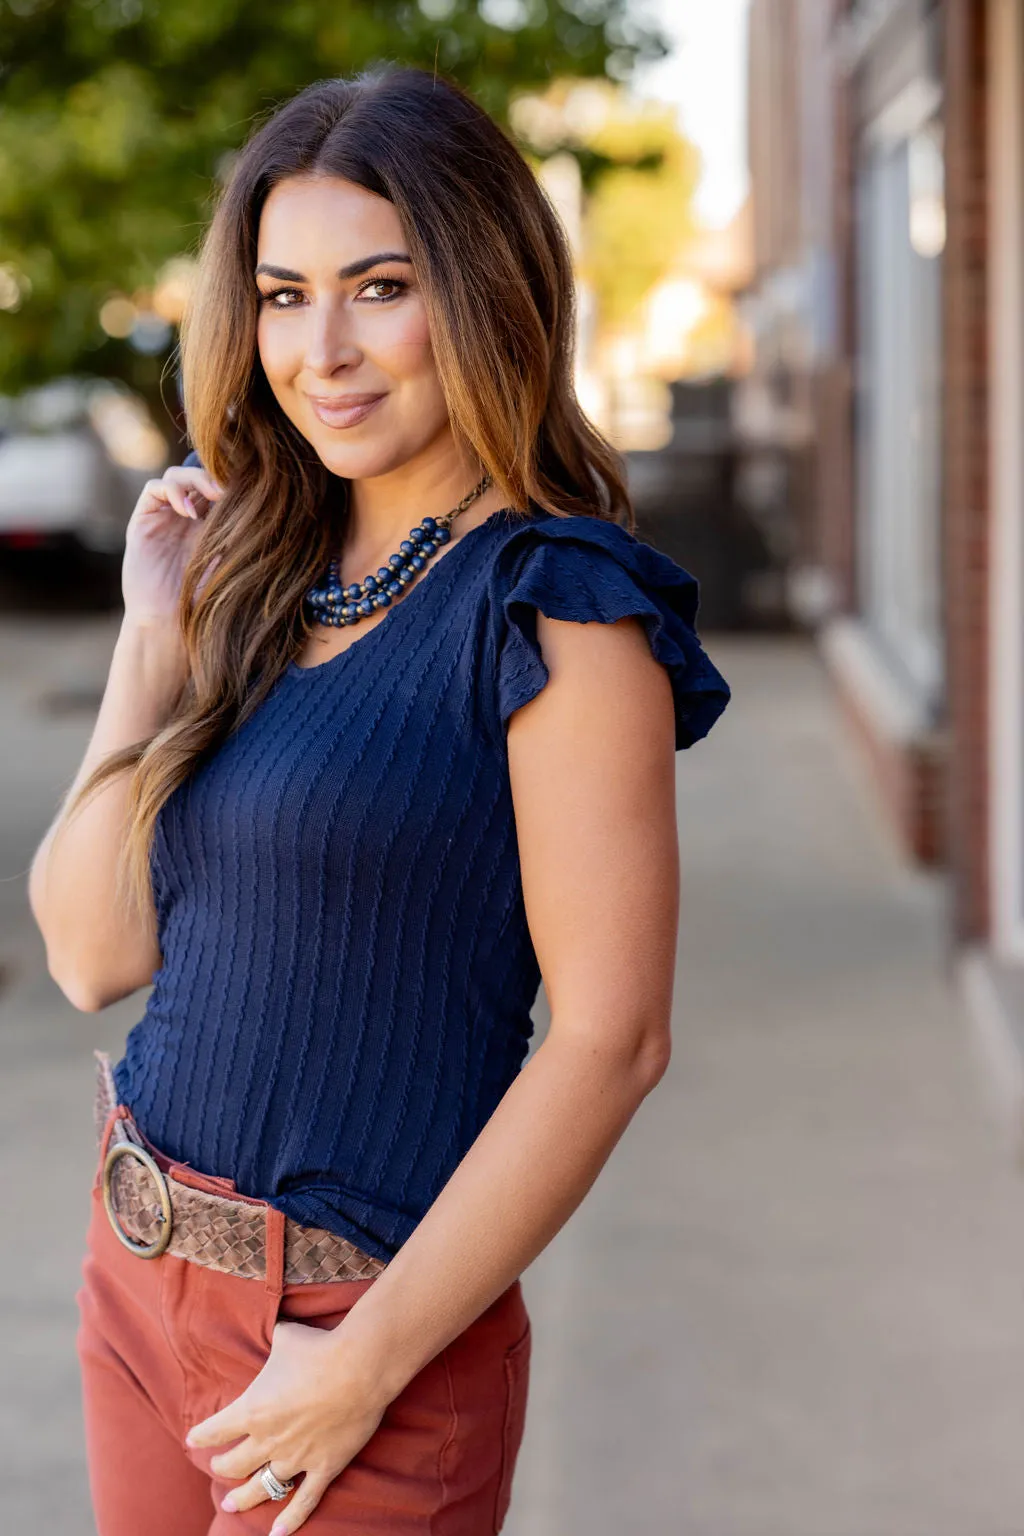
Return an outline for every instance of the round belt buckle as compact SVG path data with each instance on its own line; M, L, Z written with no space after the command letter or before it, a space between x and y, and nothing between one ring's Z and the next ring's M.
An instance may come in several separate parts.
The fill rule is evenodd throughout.
M172 1228L172 1210L169 1190L163 1173L149 1152L134 1142L124 1141L110 1145L105 1159L102 1174L102 1191L104 1207L113 1231L121 1243L131 1252L141 1258L150 1259L161 1255L169 1245ZM113 1169L117 1161L123 1156L132 1156L146 1168L153 1180L160 1197L162 1229L156 1240L149 1244L139 1243L124 1232L119 1223L113 1206L111 1185Z

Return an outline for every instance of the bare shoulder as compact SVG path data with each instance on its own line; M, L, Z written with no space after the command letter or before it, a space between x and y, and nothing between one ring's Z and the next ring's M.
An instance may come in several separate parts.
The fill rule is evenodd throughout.
M665 668L655 659L640 620L629 617L612 622L583 623L553 619L537 613L537 639L550 677L547 686L510 721L509 738L537 729L546 734L561 727L576 736L580 746L593 751L595 740L607 740L609 751L625 739L635 753L647 745L652 751L674 750L674 710L671 685Z
M642 1009L658 1022L667 1017L671 994L678 901L673 697L668 673L654 657L640 620L630 617L606 623L554 620L538 615L538 635L549 677L545 686L511 718L508 734L508 759L527 918L553 1014L585 1020L588 1042L602 1021L613 1031Z

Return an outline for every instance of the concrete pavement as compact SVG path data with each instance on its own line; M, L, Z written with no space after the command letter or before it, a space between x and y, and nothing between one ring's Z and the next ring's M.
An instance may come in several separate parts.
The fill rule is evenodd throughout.
M737 697L708 742L678 758L684 891L674 1060L582 1208L525 1278L535 1335L530 1413L506 1536L1017 1536L1024 1528L1024 1189L986 1104L969 1028L945 975L939 887L903 868L887 841L838 732L814 654L798 641L727 641L710 645ZM91 1164L91 1047L117 1048L141 1009L138 996L98 1016L77 1015L44 975L41 946L23 907L23 869L81 752L114 627L107 619L2 621L6 666L0 689L6 749L0 811L0 957L10 977L0 1003L5 1069L0 1090L0 1171L6 1196L0 1288L0 1341L10 1384L2 1405L7 1529L91 1533L80 1444L74 1298Z
M1024 1190L987 1106L968 1025L945 978L939 887L903 868L880 827L837 726L816 659L798 642L714 643L736 700L706 744L678 759L685 894L672 1069L641 1111L592 1195L527 1277L538 1343L533 1399L511 1536L886 1536L1007 1536L1024 1531Z

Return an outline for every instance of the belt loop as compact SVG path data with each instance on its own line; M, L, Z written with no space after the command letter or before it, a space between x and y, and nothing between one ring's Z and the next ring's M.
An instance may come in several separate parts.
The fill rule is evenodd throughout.
M109 1110L100 1143L98 1165L101 1171L106 1158L113 1130L118 1121L128 1119L130 1113L125 1105L115 1104Z
M114 1125L117 1118L120 1106L114 1105L108 1111L100 1137L97 1161L95 1167L93 1182L93 1190L100 1190L102 1183L103 1169Z
M267 1293L278 1298L283 1294L285 1266L285 1214L268 1203L265 1208L265 1285Z

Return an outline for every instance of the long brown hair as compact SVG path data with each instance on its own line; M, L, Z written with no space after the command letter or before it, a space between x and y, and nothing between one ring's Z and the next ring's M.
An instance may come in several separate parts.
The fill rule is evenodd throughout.
M399 214L425 301L435 363L455 433L511 506L634 522L620 457L582 413L573 386L575 299L571 258L561 223L525 160L499 126L458 86L425 70L388 64L309 86L270 117L237 156L204 242L196 286L181 337L184 393L190 436L204 465L225 490L205 519L183 579L179 611L190 675L170 721L156 735L110 754L83 785L72 808L116 774L131 770L128 831L121 866L124 895L149 912L150 846L159 809L175 789L262 701L309 632L301 599L345 534L348 482L332 476L273 399L257 351L256 249L261 209L272 187L289 176L341 177L391 201Z

